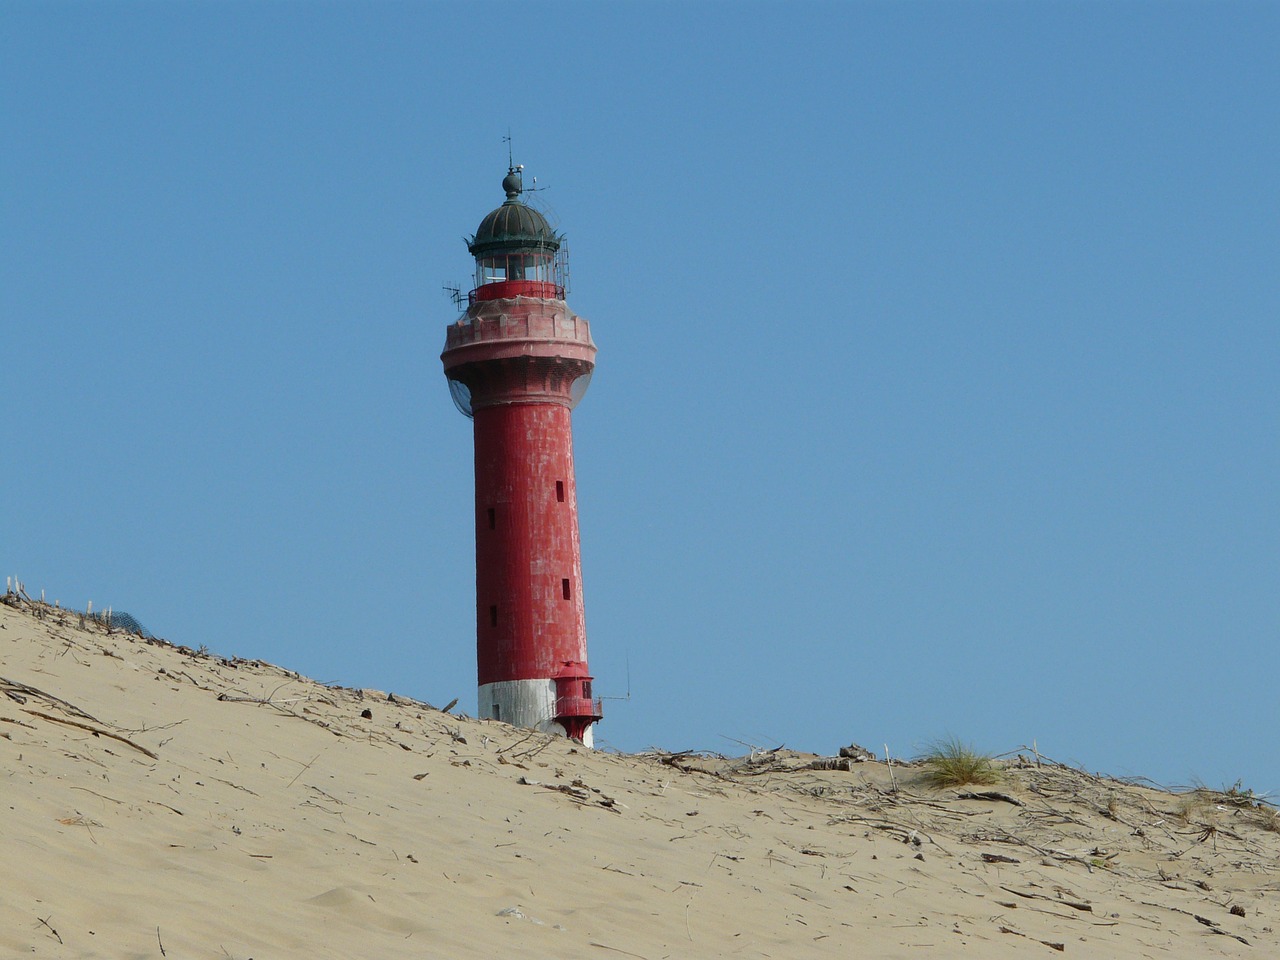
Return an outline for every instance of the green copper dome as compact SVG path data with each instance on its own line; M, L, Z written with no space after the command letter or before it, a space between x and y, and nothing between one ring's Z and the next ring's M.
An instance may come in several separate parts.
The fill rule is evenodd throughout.
M477 257L496 252L534 249L555 252L560 246L563 237L557 235L540 212L520 202L518 198L523 191L520 169L512 167L502 182L508 200L484 217L475 234L468 242L468 248L472 255Z

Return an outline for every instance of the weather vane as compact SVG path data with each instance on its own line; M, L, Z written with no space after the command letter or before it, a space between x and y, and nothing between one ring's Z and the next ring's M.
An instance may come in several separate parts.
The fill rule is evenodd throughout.
M508 132L501 140L508 145L509 172L514 173L518 172L522 174L523 170L523 164L517 165L514 162L513 151L513 138L509 127ZM537 176L531 178L531 185L527 187L522 187L521 193L528 193L539 192L548 188L545 186L538 186Z

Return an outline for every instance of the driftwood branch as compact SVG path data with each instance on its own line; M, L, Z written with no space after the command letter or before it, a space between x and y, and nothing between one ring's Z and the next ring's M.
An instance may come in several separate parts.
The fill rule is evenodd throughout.
M973 792L967 791L958 794L958 799L997 801L1006 802L1021 807L1025 806L1024 802L1008 794L997 791L985 791Z
M62 708L76 716L96 722L101 722L95 717L71 703L37 688L0 676L0 690L16 702L21 703L27 702L21 696L35 697Z
M160 760L157 754L127 738L103 729L77 721L53 716L39 711L24 709L26 713L46 720L72 726L89 732L95 735L108 737L129 746L155 760Z
M589 945L625 955L626 956L637 958L637 960L648 960L642 955L638 954L618 948L594 941L590 941Z
M1044 900L1052 903L1064 905L1080 911L1092 913L1093 909L1092 905L1087 903L1056 898L1033 892L1020 891L1007 886L1001 885L1001 889L1022 898Z
M1239 935L1233 934L1221 928L1217 922L1205 917L1199 915L1193 914L1194 919L1198 922L1208 927L1212 933L1230 937L1240 942L1245 945L1250 945L1248 940Z

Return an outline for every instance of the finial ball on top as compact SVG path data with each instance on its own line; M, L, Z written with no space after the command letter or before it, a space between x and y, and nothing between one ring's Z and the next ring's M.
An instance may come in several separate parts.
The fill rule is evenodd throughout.
M508 200L512 200L516 199L522 191L522 181L521 168L517 167L509 168L508 173L502 182L502 187L506 194Z

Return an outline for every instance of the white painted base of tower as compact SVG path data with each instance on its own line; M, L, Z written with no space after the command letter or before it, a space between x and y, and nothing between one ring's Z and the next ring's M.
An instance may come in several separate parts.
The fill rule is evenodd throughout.
M482 719L495 719L520 727L533 729L553 735L566 736L566 730L553 719L556 700L556 684L554 679L500 681L478 686L478 716ZM582 743L589 748L593 746L593 724L585 730Z

